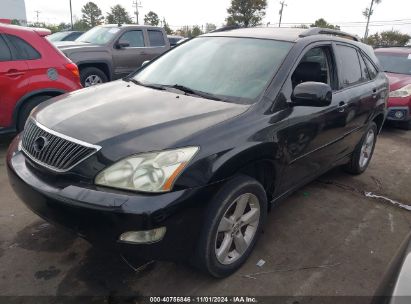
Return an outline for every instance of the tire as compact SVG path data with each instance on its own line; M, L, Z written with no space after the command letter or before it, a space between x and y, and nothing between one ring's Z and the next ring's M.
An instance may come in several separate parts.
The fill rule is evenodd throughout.
M108 78L104 72L98 68L94 67L87 67L85 68L80 70L80 77L81 83L83 87L87 87L91 86L108 82Z
M267 215L267 199L265 191L261 184L253 178L243 175L239 175L225 184L221 190L215 195L207 210L205 218L204 227L200 237L196 253L191 263L197 268L217 278L226 277L239 269L241 265L245 262L251 253L261 232L263 226ZM235 211L243 209L239 206L245 206L243 213L239 212L242 215L237 222L233 220L236 216ZM241 220L245 220L248 213L250 225L245 223L241 224ZM238 253L242 251L242 255Z
M345 166L345 170L349 173L356 175L362 174L367 168L370 162L373 155L377 138L378 133L378 129L376 124L373 121L368 127L361 140L358 144L352 155L349 163ZM371 139L371 132L373 137Z
M40 95L42 96L37 96L33 97L26 101L20 110L19 113L17 125L17 131L20 133L24 128L26 121L28 118L32 110L41 103L53 97L54 96L44 95Z

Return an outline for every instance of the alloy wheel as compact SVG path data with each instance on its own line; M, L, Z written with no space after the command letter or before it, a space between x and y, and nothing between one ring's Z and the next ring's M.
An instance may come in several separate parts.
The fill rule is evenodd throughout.
M375 134L373 129L370 129L367 133L365 139L361 148L359 163L360 167L363 168L369 163L374 146L375 142Z
M103 80L97 75L89 75L85 80L85 87L88 87L103 83Z
M217 231L215 246L215 252L217 259L221 264L228 265L233 263L243 256L252 243L257 231L260 219L260 203L257 197L253 194L249 193L245 193L236 198L224 214L220 221Z

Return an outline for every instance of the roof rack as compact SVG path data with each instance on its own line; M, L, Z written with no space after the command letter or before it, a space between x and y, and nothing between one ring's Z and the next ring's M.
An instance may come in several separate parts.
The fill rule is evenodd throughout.
M306 37L314 35L318 35L322 34L327 35L331 35L356 41L360 41L360 39L358 36L354 35L338 30L323 28L316 27L308 29L299 35L300 38Z

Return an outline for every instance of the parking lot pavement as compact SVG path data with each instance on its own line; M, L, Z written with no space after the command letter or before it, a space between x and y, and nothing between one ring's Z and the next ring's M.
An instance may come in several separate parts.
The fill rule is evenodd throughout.
M411 212L391 204L386 200L366 197L363 192L371 192L405 204L411 204L411 192L409 188L411 173L411 132L385 128L379 139L372 163L365 174L354 177L336 169L303 188L271 211L265 231L249 261L235 274L225 279L216 280L199 273L186 266L163 262L153 263L143 270L136 273L119 258L93 248L84 241L43 221L26 208L14 194L8 184L4 158L8 142L2 138L0 148L0 295L206 295L282 295L286 296L345 295L372 295L378 284L390 260L411 229ZM266 262L261 268L255 265L261 258Z

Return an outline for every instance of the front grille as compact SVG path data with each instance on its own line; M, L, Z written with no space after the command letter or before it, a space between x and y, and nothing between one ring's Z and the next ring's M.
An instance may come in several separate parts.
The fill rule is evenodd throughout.
M85 143L58 133L49 129L30 119L29 119L26 124L22 138L22 150L30 159L39 164L52 170L59 172L64 172L69 170L99 150L100 147Z

